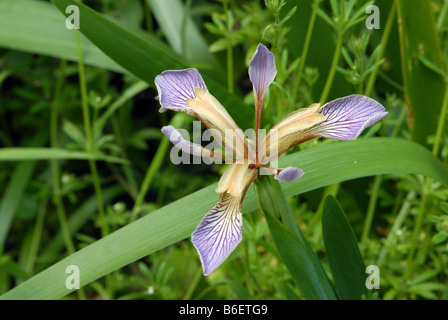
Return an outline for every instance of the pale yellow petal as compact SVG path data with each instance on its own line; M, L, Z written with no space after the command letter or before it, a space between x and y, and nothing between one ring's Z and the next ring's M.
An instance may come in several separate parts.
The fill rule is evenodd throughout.
M232 164L226 170L222 176L215 191L218 193L222 193L226 192L231 194L233 196L244 196L245 193L250 184L256 177L258 173L258 169L252 168L246 164Z
M259 147L259 160L264 164L278 157L290 148L298 143L302 142L303 134L307 129L324 120L324 116L321 114L315 113L319 108L319 104L314 104L307 108L297 110L284 118L272 128Z
M253 152L249 147L247 140L242 131L218 100L213 97L208 91L201 88L195 88L196 99L187 98L186 102L187 106L193 111L195 115L211 133L220 144L235 155L237 159L248 159L253 157Z

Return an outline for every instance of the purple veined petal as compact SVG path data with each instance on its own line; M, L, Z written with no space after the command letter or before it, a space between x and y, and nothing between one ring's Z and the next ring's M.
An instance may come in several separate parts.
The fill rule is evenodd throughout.
M288 167L284 169L283 169L276 175L275 175L274 179L279 180L277 181L289 182L293 181L302 177L305 173L302 169L294 167Z
M194 68L188 68L190 69L178 70L170 70L164 71L154 79L158 92L158 98L162 107L159 112L163 112L169 109L189 113L189 108L186 104L186 99L189 98L195 99L196 96L194 88L196 87L208 90L198 70Z
M277 73L274 56L263 44L259 44L252 59L249 64L249 76L254 88L254 92L256 103L263 100L267 89L274 79Z
M386 116L388 113L384 107L380 103L373 99L362 95L351 95L349 96L340 98L332 101L324 105L318 112L325 116L323 121L310 128L310 132L326 138L341 140L352 140L358 137L364 129L374 124Z
M232 163L235 161L233 158L223 155L214 153L213 151L206 148L200 145L187 140L183 138L181 134L177 129L170 125L164 126L161 130L164 135L169 138L171 142L177 149L181 150L186 153L195 156L203 158L216 159L222 161L226 163Z
M202 266L204 275L207 276L223 263L230 254L237 246L240 242L242 238L242 226L243 222L242 215L240 211L241 207L242 197L235 197L227 193L223 193L218 203L202 220L199 225L193 233L191 239L198 252Z

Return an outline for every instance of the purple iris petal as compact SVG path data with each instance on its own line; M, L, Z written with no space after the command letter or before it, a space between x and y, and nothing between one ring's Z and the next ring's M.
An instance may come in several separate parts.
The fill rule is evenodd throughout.
M265 93L267 89L277 74L277 70L275 64L275 59L273 54L263 45L259 44L251 61L249 65L249 76L254 88L256 98L260 101L264 98Z
M197 155L201 156L202 151L202 147L196 144L194 144L189 141L184 139L181 134L177 129L170 125L166 126L164 126L161 130L164 135L169 138L171 143L177 148L189 154Z
M203 269L204 276L208 275L224 262L224 261L236 247L242 239L242 226L243 222L240 210L241 204L241 197L236 197L232 196L228 193L224 193L221 197L219 202L203 219L192 235L192 241L199 254Z
M298 168L294 167L288 167L280 171L274 178L279 181L288 182L290 182L299 178L303 176L305 172L302 170Z
M218 154L211 150L204 147L199 144L193 143L191 141L184 139L180 132L177 129L170 125L164 126L161 130L164 135L169 138L171 143L178 149L187 154L190 154L194 156L203 158L221 160L219 161L224 161L227 163L233 163L234 159L232 157L228 157L224 155Z
M324 105L318 112L324 115L326 119L312 127L310 131L324 137L340 140L350 140L354 139L360 135L364 129L372 125L385 117L388 113L382 105L373 99L362 95L352 95L340 98L332 101Z
M208 90L202 78L197 69L191 68L190 69L178 70L168 70L163 72L155 78L155 82L158 92L159 101L162 106L161 111L163 112L165 108L174 108L178 111L183 111L176 108L187 108L186 101L187 98L196 98L194 87L202 88Z

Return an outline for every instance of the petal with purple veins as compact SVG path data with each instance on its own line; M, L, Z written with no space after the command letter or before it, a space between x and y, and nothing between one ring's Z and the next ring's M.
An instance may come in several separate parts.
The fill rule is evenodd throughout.
M241 211L241 204L242 198L233 196L228 193L223 193L218 203L203 219L192 235L192 241L198 252L203 269L203 275L208 275L221 265L240 242L242 238L242 227L243 221Z
M274 79L277 73L274 56L263 44L259 44L251 61L249 65L249 76L251 81L253 85L256 102L263 100L267 89Z
M158 92L158 97L162 107L159 111L163 112L169 109L184 112L191 114L186 104L186 99L189 98L195 99L196 96L194 88L196 87L208 90L198 70L194 68L188 68L190 69L178 70L168 70L163 72L155 78L155 82Z
M388 113L382 105L374 99L361 95L351 95L349 96L340 98L332 101L324 105L318 112L325 116L324 120L310 129L311 132L320 136L332 139L343 140L352 140L358 137L364 129L374 124L386 116Z

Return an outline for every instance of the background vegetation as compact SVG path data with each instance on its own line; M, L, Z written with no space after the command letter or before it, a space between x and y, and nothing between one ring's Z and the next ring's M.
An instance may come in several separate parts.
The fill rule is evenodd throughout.
M2 298L98 299L301 299L305 298L448 299L448 188L447 154L448 62L448 2L440 0L379 0L375 1L315 0L284 1L202 0L84 0L83 4L70 0L0 0L0 293ZM252 186L243 205L244 218L243 241L226 262L208 277L203 277L198 256L188 237L219 196L213 190L224 167L217 165L173 165L169 159L171 144L160 132L161 126L169 124L191 130L192 117L168 112L160 115L153 78L163 70L198 67L213 95L218 98L243 129L253 127L253 98L247 72L248 63L260 41L275 53L278 75L271 86L263 115L263 126L268 128L293 110L354 93L369 95L383 104L390 114L353 142L317 140L302 144L281 158L280 164L299 166L307 173L302 179L282 185L289 212L300 229L279 239L283 226L259 211ZM318 280L299 274L304 261L321 267L335 291L320 295ZM377 265L381 271L381 289L369 290L359 283L369 275L363 271L366 265ZM66 29L64 9L73 3L80 7L80 31ZM79 265L82 289L74 291L66 289L66 266ZM375 4L380 9L380 29L366 29L368 4ZM309 245L309 252L298 246L284 247L300 238ZM340 276L354 271L358 280L354 285Z

